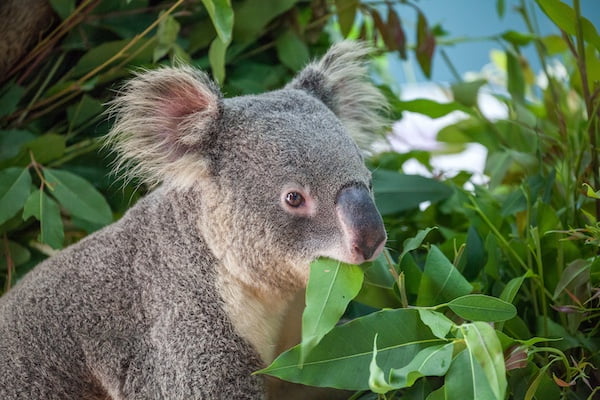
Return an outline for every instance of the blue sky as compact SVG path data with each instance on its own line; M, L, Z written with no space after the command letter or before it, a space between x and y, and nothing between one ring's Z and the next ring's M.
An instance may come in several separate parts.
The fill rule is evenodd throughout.
M506 6L506 12L503 18L499 18L496 12L496 0L418 0L414 3L423 11L430 25L440 24L448 33L449 38L465 37L476 38L482 38L501 33L508 30L527 31L526 26L521 16L514 9L520 0L505 0ZM461 75L467 71L479 71L485 64L489 63L489 52L492 48L501 49L500 44L492 40L471 41L443 47L452 62ZM398 60L391 60L392 72L397 81L401 84L426 81L413 57L408 65L402 63ZM453 75L440 55L438 50L434 57L432 76L432 82L454 82ZM581 0L582 13L600 29L600 0ZM397 9L404 24L410 43L414 43L414 22L416 18L415 12L412 8L400 5ZM559 33L543 13L537 12L536 18L541 34L551 34ZM531 45L524 49L524 54L530 61L533 68L537 71L537 62L534 49ZM528 4L535 5L534 0L525 0ZM565 0L566 3L572 4L572 0Z

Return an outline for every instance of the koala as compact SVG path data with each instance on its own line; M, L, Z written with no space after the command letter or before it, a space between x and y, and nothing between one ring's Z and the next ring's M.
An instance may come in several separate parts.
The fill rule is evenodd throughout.
M270 395L263 377L251 373L269 364L282 349L281 339L289 323L288 311L306 285L311 261L323 256L354 264L374 259L383 248L387 235L371 194L370 173L353 138L382 127L381 109L386 103L377 89L366 81L365 56L370 52L366 45L354 42L343 42L333 46L320 60L307 65L285 88L264 94L225 98L206 74L187 66L166 67L137 74L124 87L110 107L116 123L106 139L118 155L118 167L156 187L118 221L72 245L37 266L0 299L0 399L128 399L243 399L290 398L285 395Z
M57 20L51 6L49 1L45 0L1 0L0 6L0 81L4 80L4 77L17 62L25 55L28 50L40 40L43 33L49 30Z

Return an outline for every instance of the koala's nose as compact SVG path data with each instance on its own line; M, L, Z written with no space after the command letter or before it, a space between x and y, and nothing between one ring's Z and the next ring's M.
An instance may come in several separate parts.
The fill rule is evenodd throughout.
M344 234L347 248L351 254L347 261L357 264L376 258L383 248L386 239L386 235L382 219L367 189L362 186L357 185L344 188L338 193L336 201L336 209Z

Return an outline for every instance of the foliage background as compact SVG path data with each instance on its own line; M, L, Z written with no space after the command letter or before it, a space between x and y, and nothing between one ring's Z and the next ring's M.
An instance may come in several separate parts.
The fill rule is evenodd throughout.
M557 0L519 1L516 10L507 10L504 0L489 2L499 15L514 11L522 16L528 31L491 32L501 49L498 63L506 77L506 86L495 95L508 107L508 118L493 121L486 118L475 100L484 81L463 82L458 73L446 104L428 100L401 101L386 78L384 57L377 57L373 74L392 106L392 119L408 110L435 118L460 110L466 118L443 129L438 136L446 152L460 151L469 141L483 144L489 152L485 170L491 181L466 191L467 172L451 177L427 178L402 174L402 162L415 157L433 172L429 153L415 151L405 154L389 151L370 157L377 203L384 217L390 238L386 255L363 268L314 263L306 302L333 310L334 318L320 318L319 307L306 307L302 343L263 371L292 381L358 390L354 398L592 399L599 394L600 258L598 131L600 64L600 36L592 23L581 15L579 0L568 4ZM266 91L283 86L309 59L323 53L333 41L346 37L372 41L380 51L414 56L425 76L430 76L433 61L453 64L444 54L444 46L455 43L442 26L430 26L417 1L245 0L160 1L138 0L51 0L57 21L52 31L1 79L0 98L0 282L3 292L47 256L120 217L146 189L135 182L123 183L110 173L111 158L99 139L110 127L104 105L132 71L180 60L210 71L228 96ZM523 48L533 48L549 83L537 86ZM556 26L555 34L541 36L531 15L536 7ZM553 76L547 67L550 60L559 60L567 68L568 77ZM334 281L322 271L338 268L345 281ZM323 284L338 288L337 295L323 294ZM354 322L334 328L343 313ZM336 364L330 350L345 357L343 364ZM418 208L424 200L432 203L425 211ZM356 346L340 346L341 337ZM409 334L397 326L411 326Z

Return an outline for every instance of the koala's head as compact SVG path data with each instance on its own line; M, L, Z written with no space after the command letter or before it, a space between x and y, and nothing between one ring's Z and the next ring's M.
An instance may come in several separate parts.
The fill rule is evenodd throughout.
M200 200L198 206L203 209L200 225L209 246L216 256L235 266L250 281L266 281L272 286L304 285L308 272L307 264L320 255L355 264L375 258L383 247L386 237L382 221L372 199L370 173L365 167L360 150L351 137L363 137L382 126L380 111L387 105L378 91L366 81L364 60L369 48L357 43L343 42L333 47L320 61L310 64L284 89L263 94L224 99L215 84L203 73L188 67L166 68L142 73L129 82L114 104L117 120L109 138L132 174L152 182L160 182L175 189L198 192Z

